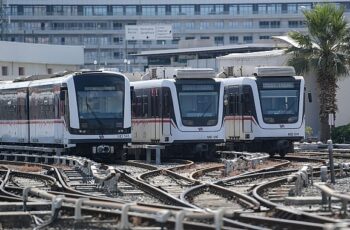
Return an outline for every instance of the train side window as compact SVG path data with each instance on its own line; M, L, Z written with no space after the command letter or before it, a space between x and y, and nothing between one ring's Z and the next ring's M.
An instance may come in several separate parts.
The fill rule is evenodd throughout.
M27 90L25 89L18 89L17 92L17 109L18 119L21 120L27 120L28 116L27 103Z
M7 93L6 90L5 92L2 96L2 103L1 110L2 116L4 120L14 120L18 119L17 108L17 103L16 94L11 91Z
M242 104L242 111L243 115L255 115L255 110L253 94L251 87L246 85L244 86L243 87Z
M239 102L238 87L236 86L229 86L225 87L225 99L224 103L225 109L225 115L239 115Z
M131 110L132 118L135 118L136 117L137 105L137 100L135 91L133 87L131 87Z
M166 118L170 118L173 113L173 104L171 94L170 88L166 87L167 88L162 88L162 92L163 108L162 106L163 111L162 112L162 116Z
M159 110L161 106L160 107L159 92L159 88L152 88L151 91L151 99L150 97L151 101L150 100L151 104L151 117L159 117Z
M51 85L47 86L34 87L31 89L30 100L30 105L31 110L30 111L31 119L54 119L55 117L54 95L53 85Z
M143 99L142 94L143 96L143 90L141 89L135 89L134 92L135 95L134 95L132 103L133 107L133 117L138 118L144 117L143 116L143 108L142 103L143 105Z
M145 89L143 90L142 101L142 117L147 118L148 118L149 114L149 89Z

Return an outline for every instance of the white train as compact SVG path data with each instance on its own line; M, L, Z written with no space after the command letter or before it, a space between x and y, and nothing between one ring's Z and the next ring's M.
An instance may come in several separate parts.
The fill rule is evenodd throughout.
M295 72L293 67L258 67L254 77L243 77L223 79L224 89L224 123L225 129L226 145L236 150L260 151L269 153L273 156L276 152L283 156L288 152L293 151L293 142L304 138L305 130L304 105L304 79L300 76L295 76Z
M42 146L62 149L67 152L82 154L100 153L108 155L120 152L124 144L131 142L130 86L129 81L126 77L119 73L100 71L73 72L67 75L51 77L45 76L44 79L34 80L30 78L21 81L5 82L0 83L0 145L9 148L13 146L20 147L28 147Z
M132 90L132 140L133 144L157 144L165 146L167 154L179 156L180 155L186 156L203 154L209 157L215 152L215 144L224 142L223 113L223 87L220 80L214 78L215 76L214 71L209 69L177 69L175 75L168 79L158 79L135 82L131 82Z

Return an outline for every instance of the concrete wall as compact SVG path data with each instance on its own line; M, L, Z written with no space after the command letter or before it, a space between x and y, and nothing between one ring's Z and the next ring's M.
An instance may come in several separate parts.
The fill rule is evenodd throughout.
M48 74L48 70L51 69L52 73L59 72L67 70L73 71L78 70L80 69L79 65L64 65L46 64L30 63L12 62L8 62L0 61L0 68L7 65L8 71L8 75L4 76L2 74L1 68L0 71L0 80L13 80L17 78L22 76L19 76L19 67L23 67L24 69L24 76L34 75L41 74Z
M340 126L345 125L350 123L350 112L349 99L350 95L349 91L350 87L350 76L345 76L347 77L341 77L339 80L338 85L339 87L337 91L337 97L338 111L336 115L335 126Z
M55 45L37 44L13 42L8 42L0 41L0 80L11 80L18 77L39 74L47 74L49 70L53 73L68 70L79 70L84 63L84 46L69 46ZM2 71L2 67L7 67L7 74L3 76ZM23 68L24 72L22 76L19 73L19 68Z

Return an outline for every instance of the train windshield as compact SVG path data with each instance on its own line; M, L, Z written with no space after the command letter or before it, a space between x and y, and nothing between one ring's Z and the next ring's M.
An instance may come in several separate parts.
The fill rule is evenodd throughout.
M118 76L113 76L104 74L100 75L96 75L89 76L76 76L74 80L75 81L78 109L81 128L92 129L111 129L119 127L123 127L122 120L123 122L124 106L124 79Z
M296 123L298 120L299 111L300 85L300 81L263 81L258 84L261 106L263 119L265 123L273 124L288 123Z
M218 122L218 116L219 94L219 84L213 81L203 82L203 80L200 82L196 81L185 80L177 82L177 87L179 103L180 110L183 126L215 126Z

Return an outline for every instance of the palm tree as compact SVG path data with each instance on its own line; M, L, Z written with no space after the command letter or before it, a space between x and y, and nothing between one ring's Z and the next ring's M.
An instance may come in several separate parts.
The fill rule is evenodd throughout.
M336 95L338 78L349 73L350 51L350 40L349 31L344 16L344 9L333 4L327 3L323 4L317 4L312 10L306 11L302 11L305 17L308 30L308 34L303 34L299 32L290 32L289 37L296 41L299 45L290 48L286 51L292 54L289 60L289 64L295 67L297 73L304 73L311 69L316 73L319 92L320 112L319 110L320 126L320 141L327 141L330 137L330 128L328 122L328 117L330 113L334 114L337 110Z

